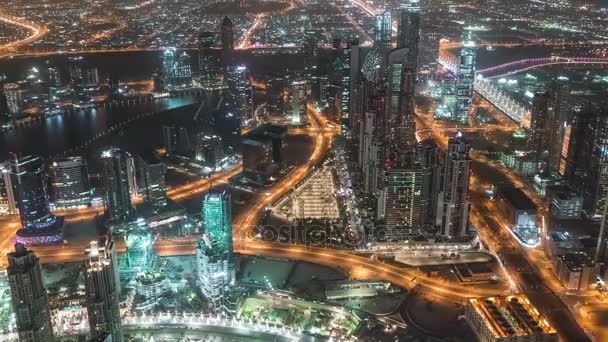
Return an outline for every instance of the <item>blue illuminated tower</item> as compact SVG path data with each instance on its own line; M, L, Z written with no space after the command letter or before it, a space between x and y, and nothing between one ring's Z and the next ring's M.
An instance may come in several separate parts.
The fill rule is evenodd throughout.
M203 214L205 234L209 235L218 240L220 243L223 254L231 256L233 252L232 235L232 223L231 200L230 194L226 191L216 192L212 191L205 196L203 204Z
M57 242L61 241L62 237L62 231L61 231L63 220L51 214L48 203L48 198L46 188L46 175L41 158L34 156L25 156L21 157L13 153L10 161L11 165L12 183L15 189L20 215L22 227L17 234L17 241L26 244L37 244Z
M223 311L224 300L234 278L234 268L232 234L231 201L229 193L225 191L212 191L205 196L203 204L204 225L205 233L201 239L197 241L196 250L197 279L203 293L209 302L211 311L218 313Z
M456 108L454 120L465 125L467 123L472 99L476 65L476 56L475 43L471 32L470 30L463 39L462 46L460 53L458 65L458 77L456 83Z

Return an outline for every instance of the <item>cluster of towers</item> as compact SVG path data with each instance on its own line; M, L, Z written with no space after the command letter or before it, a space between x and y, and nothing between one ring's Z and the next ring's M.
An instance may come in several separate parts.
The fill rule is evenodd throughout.
M120 315L120 280L118 274L117 256L114 242L110 240L102 245L95 241L87 248L84 255L85 293L91 340L96 341L124 341ZM16 243L15 251L8 254L8 267L7 271L11 293L13 309L16 314L17 333L20 341L53 341L53 328L51 317L50 304L39 259L22 244Z
M343 130L352 143L352 153L362 173L364 190L377 199L376 217L378 224L373 233L377 239L400 240L413 236L437 231L447 237L457 237L467 235L469 207L468 190L470 171L469 145L460 134L449 141L443 164L440 163L440 151L435 141L431 139L418 142L416 134L415 101L415 88L417 79L420 32L420 10L417 0L403 1L398 17L398 27L395 46L392 42L392 23L390 11L382 11L377 15L374 36L374 46L365 56L359 47L350 47L350 69L354 71L350 79L350 99L346 118L343 122Z

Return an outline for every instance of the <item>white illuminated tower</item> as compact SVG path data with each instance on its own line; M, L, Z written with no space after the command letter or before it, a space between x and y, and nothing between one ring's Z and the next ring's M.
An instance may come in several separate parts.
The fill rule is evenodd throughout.
M120 342L124 341L119 308L120 294L120 282L117 276L113 243L109 242L106 246L100 247L96 241L93 241L85 252L85 279L86 301L91 337L93 341L108 334L112 336L112 341L116 341Z
M456 86L456 108L454 120L462 124L467 124L473 93L473 84L475 79L476 61L476 56L475 43L471 31L468 31L462 42L462 46L459 57Z

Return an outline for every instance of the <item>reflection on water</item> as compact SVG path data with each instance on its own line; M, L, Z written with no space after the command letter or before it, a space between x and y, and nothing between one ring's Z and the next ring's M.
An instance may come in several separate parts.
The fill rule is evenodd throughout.
M6 160L10 151L46 156L55 155L81 145L86 141L105 131L111 126L127 120L131 117L144 113L166 111L191 104L196 100L191 97L164 99L153 103L139 104L131 107L109 108L99 108L62 116L54 116L27 126L0 133L0 160ZM161 114L151 117L136 121L131 124L136 126L143 125L149 129L135 130L129 128L129 135L135 134L132 139L149 139L155 142L160 141L160 132L153 128L161 124L154 125L154 121L167 120Z

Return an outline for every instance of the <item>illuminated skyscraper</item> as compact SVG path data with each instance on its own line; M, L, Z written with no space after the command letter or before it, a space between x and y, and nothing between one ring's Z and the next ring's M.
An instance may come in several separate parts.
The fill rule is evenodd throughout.
M608 106L589 106L575 116L569 147L565 177L567 184L574 190L580 193L583 198L583 209L587 217L594 219L598 219L602 217L608 193L608 156L606 152L608 148Z
M384 53L388 52L391 48L392 36L392 24L391 13L389 9L384 10L375 15L374 38L374 46L376 46Z
M401 0L401 10L398 24L397 43L397 48L403 48L407 49L407 55L405 59L406 62L414 66L414 70L416 70L418 61L418 54L420 35L420 9L418 0Z
M549 107L550 97L548 93L542 94L535 94L533 101L531 115L530 129L528 137L528 150L532 152L538 164L540 165L539 170L543 172L546 166L546 158L548 154L548 149L550 145L550 140L551 136L549 127L550 123L549 119Z
M137 227L127 232L125 244L126 246L126 260L130 271L135 273L146 272L152 263L154 255L153 244L153 240L150 232L144 227Z
M566 125L569 118L571 109L570 104L571 97L570 94L570 88L568 84L562 80L556 80L552 82L549 90L551 98L549 105L549 111L550 117L548 122L550 131L549 152L547 162L547 172L551 174L556 174L560 173L560 169L565 130Z
M467 36L463 40L458 63L458 68L456 86L456 110L454 120L462 124L466 124L468 120L470 108L472 102L473 90L473 84L475 79L476 61L476 56L475 43L473 39L472 32L468 31Z
M6 101L6 106L8 109L8 115L16 115L20 114L23 110L23 100L20 87L17 83L7 83L3 85L4 97Z
M416 70L414 66L410 64L406 64L402 66L402 73L400 81L400 94L398 103L399 107L397 113L398 115L395 119L395 129L394 133L395 135L392 139L400 150L408 152L412 150L417 143L415 133L416 129L415 120L415 109L414 98L415 92Z
M247 70L247 67L243 65L231 65L227 67L226 76L227 93L226 96L226 104L228 112L235 114L240 118L242 127L252 124L253 116L253 91L250 77Z
M175 48L170 47L164 50L162 58L162 64L163 84L166 89L169 90L191 86L192 82L191 59L189 53L183 52L179 57Z
M196 245L197 275L202 292L211 304L211 310L217 313L222 312L225 295L234 279L234 267L232 237L231 199L229 193L223 192L211 192L206 195L203 204L203 216L205 232L202 239L198 240Z
M308 83L302 79L291 81L290 87L289 96L287 107L287 114L290 119L291 124L296 125L300 125L306 122L307 115L308 91Z
M433 139L428 139L420 142L417 146L416 159L421 172L421 197L420 201L421 211L421 224L428 226L434 226L437 210L437 200L441 183L438 156L438 147L436 143Z
M112 336L112 341L122 342L124 339L120 314L120 281L117 277L115 256L112 251L113 250L112 241L108 242L106 246L100 247L97 241L93 241L85 252L85 295L91 338L95 340L108 334Z
M99 76L97 68L86 63L83 56L74 56L68 58L68 70L70 78L70 82L73 87L80 88L76 90L81 92L82 88L93 87L97 86L99 82Z
M45 342L53 340L53 329L50 312L50 305L39 260L32 251L28 251L23 244L17 243L15 246L15 251L8 254L8 267L7 271L8 275L12 299L13 310L16 315L16 319L17 331L20 341Z
M12 181L15 191L20 214L21 222L23 228L18 231L17 236L17 240L26 244L34 244L51 243L61 241L62 237L62 233L63 219L55 216L50 212L46 187L46 175L43 163L39 157L31 156L25 156L21 157L13 153L11 156L11 165Z
M91 200L91 191L86 160L80 157L69 157L71 158L57 159L52 162L49 168L51 191L53 202L56 207L73 207L83 205L87 205Z
M379 219L384 221L386 229L386 238L390 240L400 240L407 239L409 236L418 234L418 230L421 224L420 216L421 204L421 170L414 164L405 164L390 168L385 171L384 189L379 198L378 209Z
M103 166L102 173L103 182L105 193L106 218L113 221L117 221L129 218L132 213L131 199L130 178L134 178L133 167L129 165L134 161L130 154L117 148L113 148L102 152L101 157Z
M6 121L7 121L10 115L10 110L8 106L7 99L4 88L4 83L3 85L4 78L1 74L0 77L0 127Z
M203 201L203 215L205 234L209 234L218 240L222 248L223 254L232 255L233 250L232 245L232 224L231 195L226 191L216 192L215 190L207 194Z
M165 173L165 165L154 156L147 156L143 157L139 155L136 164L137 169L139 190L143 196L145 202L155 206L162 206L167 203Z
M221 78L222 74L221 69L221 63L219 59L219 53L216 48L215 37L215 33L211 32L201 32L199 39L199 68L200 82L202 87L208 89L213 89L221 87Z
M470 145L459 134L457 137L449 140L448 147L445 159L443 177L443 190L440 196L442 202L441 215L442 219L441 224L441 234L445 236L454 237L466 235L469 221L469 212L470 208L469 195L469 185L471 160L469 156Z
M11 176L11 168L9 163L0 163L0 214L16 214L18 213L14 190L12 181Z

